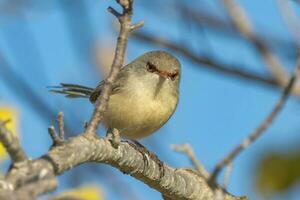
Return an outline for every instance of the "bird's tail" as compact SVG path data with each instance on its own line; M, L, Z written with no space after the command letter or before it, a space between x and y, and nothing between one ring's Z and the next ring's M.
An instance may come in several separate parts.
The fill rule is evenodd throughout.
M91 88L75 84L71 84L61 83L60 86L53 86L48 88L50 88L50 92L58 93L63 94L65 94L66 97L71 98L89 98L95 89Z

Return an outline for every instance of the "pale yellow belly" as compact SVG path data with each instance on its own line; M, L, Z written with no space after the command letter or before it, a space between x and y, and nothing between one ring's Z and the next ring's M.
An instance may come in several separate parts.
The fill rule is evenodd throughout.
M147 136L151 134L157 130L166 123L175 110L177 104L178 98L174 96L169 95L159 96L155 98L151 95L144 94L140 95L128 93L122 92L124 93L113 94L110 98L108 109L104 116L104 123L107 128L117 128L120 132L121 136L131 139L139 139Z

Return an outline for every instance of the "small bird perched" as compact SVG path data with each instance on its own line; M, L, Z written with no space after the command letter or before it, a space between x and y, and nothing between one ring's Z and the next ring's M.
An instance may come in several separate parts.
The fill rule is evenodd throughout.
M163 51L151 51L137 58L126 66L122 67L115 82L114 81L112 92L108 103L108 107L103 117L104 124L109 130L113 128L118 129L121 136L134 140L143 138L151 134L163 126L173 114L177 106L179 95L179 86L181 70L180 63L175 57L168 53ZM99 82L101 83L94 89L88 87L72 84L63 84L51 90L52 92L61 93L71 98L81 97L88 98L94 104L100 95L103 87L103 82Z

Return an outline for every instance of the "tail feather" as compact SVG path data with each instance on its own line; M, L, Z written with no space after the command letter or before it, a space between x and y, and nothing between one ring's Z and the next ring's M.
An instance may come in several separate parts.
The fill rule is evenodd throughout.
M60 86L53 86L49 88L51 88L50 91L51 92L63 94L65 94L66 97L71 98L89 98L95 89L91 88L75 84L71 84L61 83Z

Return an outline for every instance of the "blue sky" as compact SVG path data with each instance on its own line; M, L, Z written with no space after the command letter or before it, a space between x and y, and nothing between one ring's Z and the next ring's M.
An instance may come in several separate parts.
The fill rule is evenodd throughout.
M83 123L88 120L94 107L86 100L71 100L49 93L45 87L63 82L83 84L91 87L96 86L100 78L92 53L93 45L110 41L116 42L116 34L111 25L113 18L106 10L109 5L116 6L113 1L103 1L87 0L71 5L58 4L59 1L47 1L40 3L33 1L22 9L13 13L0 14L0 46L1 54L9 64L31 87L32 91L27 91L18 86L19 82L15 82L15 91L0 78L0 105L10 105L18 108L20 116L20 132L23 146L30 157L35 158L45 153L48 149L51 141L47 133L47 127L55 122L55 118L44 113L36 111L37 107L36 103L29 103L24 99L32 92L44 101L48 107L57 112L64 111L67 122L71 125L72 134L81 133ZM190 143L199 158L208 169L212 169L215 163L219 160L253 130L258 126L271 110L280 95L278 91L262 85L250 83L205 70L175 54L182 63L182 75L179 105L174 115L166 125L154 135L141 141L163 160L175 167L183 167L190 166L189 161L182 155L171 151L170 144ZM180 17L170 9L170 16L164 18L159 15L155 15L155 7L143 8L143 1L137 1L133 20L137 22L141 20L146 21L143 29L158 36L177 40L188 45L200 54L210 49L210 53L219 60L229 63L234 63L246 66L253 66L252 70L262 74L266 71L260 58L250 46L241 41L225 39L219 35L206 30L206 41L194 33L192 28L187 28L183 25L175 26L180 23ZM299 103L297 99L291 98L271 127L262 138L238 157L234 162L228 190L235 195L246 195L253 199L259 199L253 188L253 174L255 165L261 155L271 149L287 149L287 147L299 144ZM105 192L107 199L121 199L112 188L116 186L122 188L122 184L127 184L140 199L160 199L160 194L134 179L123 174L116 170L106 166L101 166L102 174L93 176L91 172L87 173L88 167L80 166L78 170L82 175L78 184L92 181L100 185ZM278 10L275 1L269 0L254 0L250 1L239 1L247 11L258 31L267 37L271 35L280 36L286 41L290 40L282 19L278 16ZM142 44L130 38L127 53L127 62L148 51L161 48ZM217 1L202 0L197 6L203 4L206 11L216 13L222 17L226 16ZM57 191L61 191L71 186L70 181L74 173L68 172L59 178L60 184ZM103 175L103 171L111 173L120 179L122 183L112 180L102 180L110 178ZM74 10L79 6L84 6L79 13L66 12L66 6L73 6ZM289 199L297 199L299 187L290 191ZM290 68L294 67L295 60L283 59L284 63ZM184 1L188 4L193 1Z

